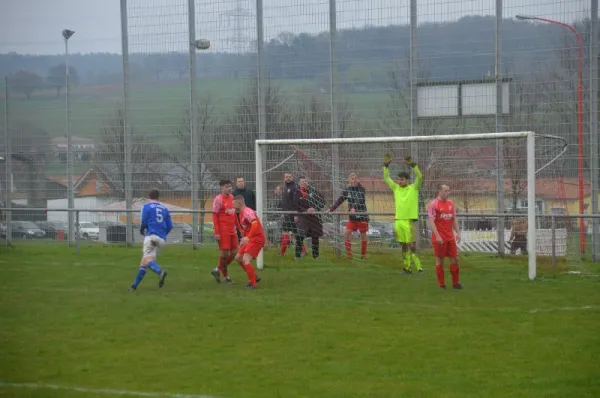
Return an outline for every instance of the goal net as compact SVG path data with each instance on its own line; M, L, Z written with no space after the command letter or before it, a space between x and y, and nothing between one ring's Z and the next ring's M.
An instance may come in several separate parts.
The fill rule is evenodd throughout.
M419 192L419 219L414 228L415 241L427 267L432 265L431 234L427 224L426 205L437 196L439 184L450 186L450 198L455 205L463 238L459 245L461 256L476 256L478 266L499 266L497 255L515 256L528 264L530 279L536 277L536 261L542 257L568 258L570 253L578 251L576 245L570 244L570 224L565 217L551 217L559 209L566 211L568 204L564 196L562 168L566 144L562 138L526 132L471 134L439 136L349 138L342 139L258 140L256 146L257 209L267 231L269 244L264 255L258 259L258 267L290 265L297 257L308 263L314 253L322 261L381 266L402 267L401 246L397 243L394 231L395 212L394 195L382 176L385 153L391 154L390 177L395 183L400 172L409 172L411 183L415 183L416 173L404 163L404 158L410 154L424 176ZM286 174L290 174L297 185L303 178L307 181L310 198L304 200L315 213L309 215L298 203L282 205L282 198L291 193L284 180ZM368 215L369 227L366 233L366 256L363 260L362 238L358 230L351 233L350 246L344 234L350 218L356 220L359 215ZM348 206L348 200L357 189L348 189L350 173L355 173L357 181L364 190L366 214ZM319 237L319 252L312 253L313 236ZM329 212L341 195L345 201L335 211ZM295 243L301 238L304 247L297 251ZM287 231L289 238L281 242Z

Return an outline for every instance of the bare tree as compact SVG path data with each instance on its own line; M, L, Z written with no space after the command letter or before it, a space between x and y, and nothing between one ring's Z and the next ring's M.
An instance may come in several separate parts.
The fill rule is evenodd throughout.
M173 131L173 135L178 144L175 151L168 155L171 163L177 166L166 172L169 178L174 186L187 190L192 188L192 168L196 168L198 179L198 194L200 209L203 210L210 191L214 189L214 177L212 171L220 165L221 154L217 150L219 139L216 132L219 119L213 100L210 96L200 99L196 112L197 148L198 157L196 165L191 163L191 151L190 117L189 110L186 111L180 127Z
M122 109L116 109L111 118L105 122L101 130L101 144L98 152L95 157L94 168L106 182L110 185L113 195L121 199L125 199L125 183L126 175L125 152L125 133L124 114ZM132 132L131 160L132 164L132 189L134 197L144 197L150 187L156 187L165 191L169 188L161 170L166 157L159 145L150 142L141 134Z

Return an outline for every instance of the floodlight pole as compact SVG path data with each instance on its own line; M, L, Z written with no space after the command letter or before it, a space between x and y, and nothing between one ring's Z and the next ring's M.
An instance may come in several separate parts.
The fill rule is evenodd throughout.
M69 38L76 32L64 28L62 35L64 39L65 49L65 133L67 141L66 155L67 167L67 181L68 217L68 223L69 247L73 244L74 238L74 219L72 211L74 207L73 167L72 139L70 129L70 105L69 96L70 92L69 83L69 69L68 60L69 56L68 43Z
M188 38L189 42L188 47L189 69L189 122L190 144L191 194L192 198L192 245L193 249L197 249L198 245L198 191L199 186L198 179L198 142L196 120L197 122L197 101L196 78L196 43L195 10L195 0L188 0Z
M123 95L123 132L123 149L124 169L125 173L124 180L124 189L126 209L131 210L133 206L133 197L132 180L133 176L132 147L132 127L130 109L130 70L129 53L127 0L120 0L121 43L122 49ZM128 246L134 244L133 215L129 210L126 214L126 243Z
M502 33L503 9L503 0L496 0L495 41L495 69L496 95L496 105L495 116L496 132L504 132L503 107L503 93L501 63L502 49L502 42L501 37ZM502 215L505 211L504 200L504 140L496 140L496 147L497 169L496 181L497 205L497 212ZM505 253L505 217L500 217L497 222L497 233L498 255L502 257Z
M536 20L562 26L568 29L576 35L578 46L578 76L577 99L577 114L578 136L578 186L579 208L579 214L584 214L585 209L584 202L584 189L583 166L583 45L580 33L576 29L575 27L569 24L551 19L534 16L522 15L517 15L516 18L520 20ZM585 226L583 218L579 218L580 240L580 251L582 255L585 254L585 249L586 245L585 238Z

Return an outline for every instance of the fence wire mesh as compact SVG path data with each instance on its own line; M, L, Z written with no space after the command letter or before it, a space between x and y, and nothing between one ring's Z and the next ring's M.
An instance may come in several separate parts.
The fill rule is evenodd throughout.
M96 210L133 210L140 206L149 188L161 189L161 200L182 211L179 221L194 230L190 243L202 238L212 219L209 212L193 218L192 211L210 209L220 180L243 177L249 189L272 192L273 187L255 187L254 142L257 138L304 138L427 135L527 131L560 137L569 145L553 175L561 207L546 203L538 210L547 215L598 214L598 42L597 0L542 1L440 0L400 2L389 0L188 0L126 0L118 4L90 6L90 11L74 18L89 19L92 9L107 19L105 25L78 23L68 40L60 35L64 26L56 26L52 32L30 26L26 41L10 35L0 41L0 75L6 76L2 88L4 138L1 143L0 206L3 210L0 222L8 229L12 221L68 223L67 213L26 211L34 208L63 209L69 207L69 195L83 222L107 223ZM489 144L473 157L486 156L499 166L493 190L500 191L510 180L511 149ZM600 231L597 221L581 222L573 230L583 251L600 260ZM326 158L313 160L330 164L330 178L337 190L344 185L348 158L360 157L360 151L349 153L333 149ZM420 163L431 161L431 151L415 146L409 150ZM135 227L137 215L130 211L110 221ZM515 206L508 198L488 211L507 211ZM190 42L191 38L211 42L208 49ZM507 198L507 192L496 192L496 198Z

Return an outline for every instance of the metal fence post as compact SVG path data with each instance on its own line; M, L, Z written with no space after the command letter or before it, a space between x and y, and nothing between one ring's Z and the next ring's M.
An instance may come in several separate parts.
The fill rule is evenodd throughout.
M551 217L551 240L552 260L552 268L556 267L556 226L555 217L553 214Z
M78 253L80 253L80 212L76 210L75 219L75 233L76 251Z

